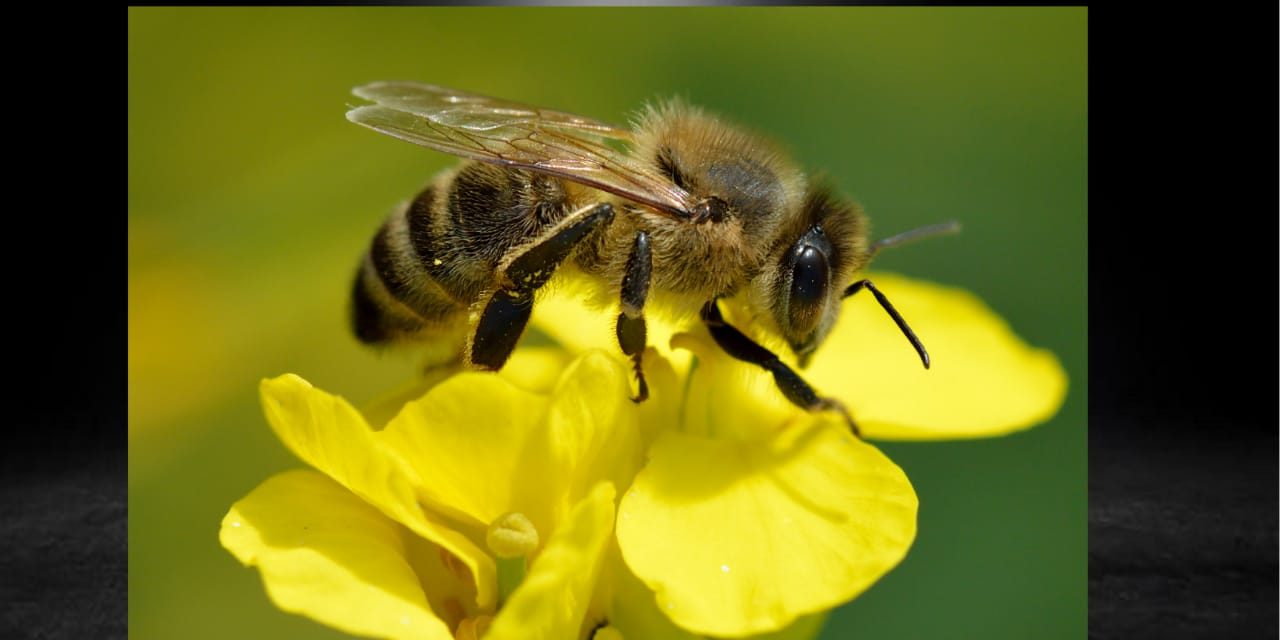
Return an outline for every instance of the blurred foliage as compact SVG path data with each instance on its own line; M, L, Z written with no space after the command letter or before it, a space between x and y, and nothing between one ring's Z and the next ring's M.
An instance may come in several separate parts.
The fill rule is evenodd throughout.
M412 355L371 353L355 344L345 327L346 294L356 263L388 208L408 197L451 158L355 127L342 118L353 86L378 79L419 79L621 122L644 101L676 93L782 141L809 169L822 172L865 205L880 236L947 219L963 220L963 234L886 253L876 267L973 289L1030 342L1056 351L1072 379L1068 403L1054 421L1028 432L992 441L881 445L908 473L921 499L919 539L904 563L864 596L834 613L822 637L1079 638L1086 629L1087 11L1082 8L131 8L129 12L129 626L133 638L338 637L329 630L271 607L257 578L217 545L218 522L229 506L274 472L300 466L271 436L257 404L258 379L292 370L361 404L403 380L415 367Z

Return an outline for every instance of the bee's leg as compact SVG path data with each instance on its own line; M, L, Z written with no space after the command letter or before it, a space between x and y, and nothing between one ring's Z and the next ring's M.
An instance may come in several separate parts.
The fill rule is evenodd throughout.
M774 354L725 321L715 300L705 303L701 311L701 317L717 344L733 358L760 366L772 374L778 388L788 400L797 406L809 411L834 410L841 414L854 434L861 438L859 429L846 407L837 399L820 397L808 383Z
M621 312L617 319L616 334L620 346L625 354L631 357L638 383L638 395L632 401L639 403L648 399L648 388L643 372L641 358L647 343L647 332L643 309L648 292L651 278L652 260L649 238L646 232L640 231L635 237L625 268L625 272L621 285Z
M535 240L514 251L504 258L498 269L498 281L506 283L495 292L485 306L467 349L469 363L476 368L495 371L503 366L514 349L531 315L535 291L547 282L561 262L567 257L578 243L601 224L614 216L613 207L607 203L600 203L577 211L565 217Z

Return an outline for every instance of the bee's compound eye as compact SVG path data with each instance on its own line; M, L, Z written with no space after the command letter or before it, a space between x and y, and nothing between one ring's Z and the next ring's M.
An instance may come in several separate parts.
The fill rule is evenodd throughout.
M824 318L832 319L832 264L836 257L834 248L821 227L815 224L809 228L791 245L778 266L777 288L773 290L776 302L773 306L774 316L783 335L800 361L804 363L807 354L815 350L825 337Z
M801 246L796 253L793 268L790 303L792 307L804 307L811 308L820 305L825 297L829 283L829 265L826 257L818 248L811 246Z
M795 261L791 268L791 325L804 324L804 316L815 315L827 294L827 288L831 281L831 267L827 263L827 256L813 246L800 246L795 253Z
M791 279L787 309L788 332L793 341L793 348L810 339L822 316L830 285L830 265L829 258L830 244L820 229L815 227L803 236L796 244L791 253Z

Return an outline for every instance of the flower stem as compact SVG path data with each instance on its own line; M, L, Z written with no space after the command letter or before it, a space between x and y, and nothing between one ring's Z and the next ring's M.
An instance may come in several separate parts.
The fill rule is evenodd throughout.
M497 558L497 579L500 605L506 602L509 597L522 582L527 569L525 556L510 558Z

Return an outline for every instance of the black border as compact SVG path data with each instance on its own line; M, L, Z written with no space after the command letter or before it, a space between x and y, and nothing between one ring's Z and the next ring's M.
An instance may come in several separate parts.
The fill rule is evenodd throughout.
M1195 7L1180 11L1090 12L1090 517L1090 638L1277 637L1277 370L1275 360L1278 218L1275 157L1256 148L1272 144L1277 111L1276 10L1252 13Z

